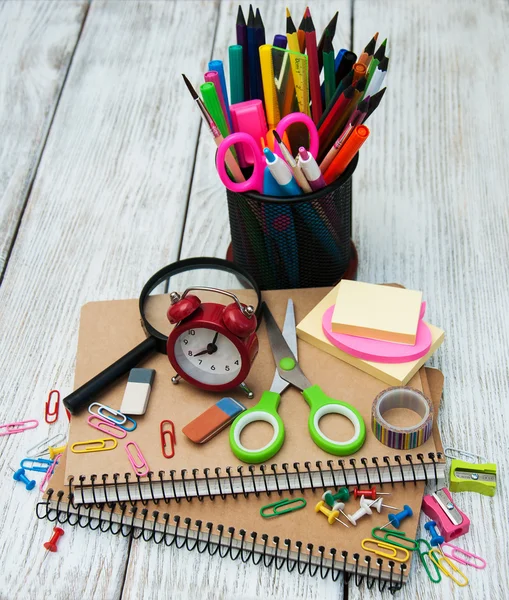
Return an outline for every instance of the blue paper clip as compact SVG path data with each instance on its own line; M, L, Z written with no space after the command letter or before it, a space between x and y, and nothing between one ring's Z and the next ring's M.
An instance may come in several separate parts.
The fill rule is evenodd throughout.
M27 470L41 472L47 472L53 461L48 459L40 458L24 458L20 463L21 468Z
M116 425L122 429L128 432L132 432L133 431L137 428L137 425L136 421L129 417L125 415L124 416L126 417L126 421L122 423L117 423ZM129 420L132 424L131 428L126 427L126 425ZM124 413L119 413L122 414Z

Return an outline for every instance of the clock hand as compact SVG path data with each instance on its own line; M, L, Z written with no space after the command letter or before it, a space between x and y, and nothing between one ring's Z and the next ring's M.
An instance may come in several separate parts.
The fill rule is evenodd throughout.
M195 357L203 355L207 353L209 351L206 349L202 351L193 355Z
M204 350L199 352L193 355L195 357L200 356L205 354L209 354L210 355L216 352L218 348L217 349L216 341L218 337L219 333L217 331L212 342L207 345L207 349Z

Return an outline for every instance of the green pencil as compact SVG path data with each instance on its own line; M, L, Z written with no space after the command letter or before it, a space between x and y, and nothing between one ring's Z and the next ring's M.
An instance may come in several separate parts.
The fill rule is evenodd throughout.
M325 106L328 106L334 94L336 88L335 81L335 64L334 49L330 38L327 34L323 46L323 59L324 73L325 95Z

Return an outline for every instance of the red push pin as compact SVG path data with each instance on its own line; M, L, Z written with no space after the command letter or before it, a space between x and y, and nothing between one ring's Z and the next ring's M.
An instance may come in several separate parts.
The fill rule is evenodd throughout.
M64 530L63 529L58 527L54 527L53 532L51 539L43 544L47 551L52 552L56 552L57 550L57 542L60 537L64 534Z
M354 491L354 496L356 499L362 496L375 500L379 495L392 495L389 493L385 493L377 492L376 488L373 486L371 489L361 490L355 486Z

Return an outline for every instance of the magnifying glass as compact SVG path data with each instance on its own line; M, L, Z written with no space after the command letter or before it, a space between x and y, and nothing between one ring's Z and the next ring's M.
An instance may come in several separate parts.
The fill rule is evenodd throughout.
M255 280L247 271L227 260L209 257L200 257L181 260L164 267L153 275L146 283L141 292L139 299L139 308L142 325L147 338L100 373L66 397L62 402L72 415L89 406L96 396L155 352L166 354L167 340L171 327L165 314L170 305L169 295L165 295L171 278L181 274L180 283L182 290L191 283L207 284L202 278L212 275L209 271L219 271L226 275L233 275L243 288L250 290L253 297L252 303L255 307L255 314L259 324L262 310L261 293ZM189 280L190 272L199 270L208 272L200 275L201 281ZM213 273L213 287L218 287L218 282L221 277L220 273Z

